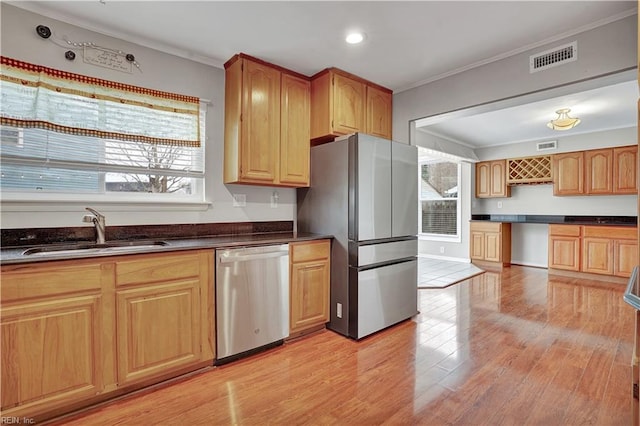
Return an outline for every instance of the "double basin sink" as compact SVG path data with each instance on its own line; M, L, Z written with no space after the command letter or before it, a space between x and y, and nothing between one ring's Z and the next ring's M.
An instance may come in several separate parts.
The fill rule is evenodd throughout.
M22 254L26 256L45 256L49 257L54 256L59 256L63 257L75 254L90 254L97 255L101 254L128 253L140 251L144 251L169 245L163 241L140 241L117 241L100 244L94 243L78 243L63 245L53 245L37 247L33 247L25 250Z

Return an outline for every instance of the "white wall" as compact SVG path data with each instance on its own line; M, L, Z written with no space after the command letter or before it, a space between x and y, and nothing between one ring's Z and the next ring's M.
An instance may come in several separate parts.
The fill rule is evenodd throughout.
M393 94L393 140L409 142L410 122L413 120L490 103L585 80L637 67L637 14L597 28L537 48L405 91ZM579 57L577 61L536 73L529 74L529 55L570 42L578 40ZM531 39L532 43L540 40Z
M1 31L0 35L2 55L29 62L67 71L154 89L184 94L212 100L207 112L206 158L205 163L206 175L205 194L208 204L183 206L169 206L158 204L117 205L90 203L93 207L107 214L107 225L127 225L282 220L295 220L295 189L253 187L244 185L223 185L222 180L223 154L224 83L224 70L212 67L147 48L119 39L106 36L2 3L0 7L1 19ZM2 228L82 226L81 220L86 203L10 203L1 201L0 219ZM64 59L65 49L39 37L34 30L38 24L47 25L58 39L67 38L74 41L88 41L107 47L133 53L143 72L124 73L83 63L79 55L74 62ZM246 193L247 208L232 208L232 193ZM270 208L270 199L274 190L278 191L280 205L276 208Z

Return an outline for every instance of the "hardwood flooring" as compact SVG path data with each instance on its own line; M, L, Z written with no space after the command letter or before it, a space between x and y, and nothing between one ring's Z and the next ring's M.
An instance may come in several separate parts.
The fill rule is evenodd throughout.
M389 425L627 425L631 423L631 365L635 311L622 300L624 286L562 277L550 278L546 270L514 266L500 273L488 272L448 288L419 290L419 316L356 343L327 330L261 354L220 367L159 390L118 401L57 424L82 425L224 425L228 424Z

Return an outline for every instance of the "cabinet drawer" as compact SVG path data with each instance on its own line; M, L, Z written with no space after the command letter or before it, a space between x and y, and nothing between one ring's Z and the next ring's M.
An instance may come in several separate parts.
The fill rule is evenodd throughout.
M24 299L60 295L85 291L100 291L103 278L111 276L112 267L107 264L103 265L94 262L82 264L82 261L66 261L43 264L21 265L2 267L1 300L5 302Z
M614 239L628 239L637 240L637 227L623 227L601 226L584 226L583 232L583 236L586 237L607 238Z
M159 255L142 255L124 258L116 262L116 286L141 284L195 277L198 277L200 273L200 257L197 251L183 254L171 253Z
M581 236L581 226L577 225L549 225L549 235L569 236L576 237Z
M291 262L301 262L305 261L329 258L330 256L330 240L320 240L301 243L290 243Z
M470 227L471 231L492 232L501 232L502 228L502 222L489 222L477 221L475 222L471 222Z

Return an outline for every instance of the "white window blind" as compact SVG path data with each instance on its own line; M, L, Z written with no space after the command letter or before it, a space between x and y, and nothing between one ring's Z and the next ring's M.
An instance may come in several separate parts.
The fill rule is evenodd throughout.
M200 136L205 134L206 107L196 98L162 92L66 73L16 61L3 57L1 79L0 133L1 187L3 191L83 192L96 193L119 192L177 194L192 196L202 192L204 169L204 141Z

